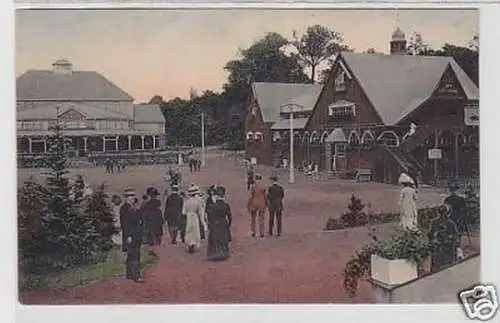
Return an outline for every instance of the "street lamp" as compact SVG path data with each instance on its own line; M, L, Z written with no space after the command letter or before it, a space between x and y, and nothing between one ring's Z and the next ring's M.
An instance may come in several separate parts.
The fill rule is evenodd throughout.
M202 158L201 162L203 168L206 164L205 159L205 122L204 113L205 112L201 111L201 152Z
M293 118L293 114L295 113L304 111L304 107L300 105L296 104L285 104L280 107L280 113L289 113L290 117L289 116L290 124L290 150L289 173L289 183L295 183L295 179L294 158L294 137Z

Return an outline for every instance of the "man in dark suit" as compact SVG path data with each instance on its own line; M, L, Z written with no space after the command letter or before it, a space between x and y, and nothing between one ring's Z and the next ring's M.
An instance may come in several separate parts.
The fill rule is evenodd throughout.
M280 236L282 232L282 217L283 205L284 191L283 187L278 184L278 180L277 176L273 176L270 178L274 183L269 187L267 191L267 195L269 214L269 235L272 236L273 234L274 221L276 217L277 223L277 235Z
M142 242L143 226L142 228L143 222L141 217L141 213L139 207L135 203L136 198L134 189L127 189L124 194L126 200L120 209L120 221L122 229L123 238L125 243L125 249L127 253L126 266L126 278L138 282L143 282L140 271L140 251Z
M171 243L176 245L177 241L177 237L179 230L183 231L182 230L183 223L182 218L183 198L179 195L179 187L176 185L172 185L172 193L168 197L165 203L164 216L166 222L168 226L169 233L171 238Z

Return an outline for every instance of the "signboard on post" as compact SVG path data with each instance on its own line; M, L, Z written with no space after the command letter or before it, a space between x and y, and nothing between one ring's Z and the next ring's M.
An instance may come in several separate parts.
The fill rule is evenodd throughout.
M464 108L464 121L465 125L470 126L479 126L479 109L477 105L469 105Z
M428 152L428 159L434 160L443 158L442 157L442 150L437 148L433 148L435 149L429 149Z

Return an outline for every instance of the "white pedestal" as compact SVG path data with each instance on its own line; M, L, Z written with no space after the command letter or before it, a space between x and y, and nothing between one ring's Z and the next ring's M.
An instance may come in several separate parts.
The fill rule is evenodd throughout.
M386 259L372 253L371 260L371 278L384 284L389 285L396 285L405 283L418 277L418 273L417 268L415 264L403 259L390 260Z
M178 156L178 165L181 166L183 165L183 161L182 154L179 153Z

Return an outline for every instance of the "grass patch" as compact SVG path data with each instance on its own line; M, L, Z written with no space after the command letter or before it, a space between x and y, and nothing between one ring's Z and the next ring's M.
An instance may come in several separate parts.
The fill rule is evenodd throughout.
M75 267L62 271L43 274L29 274L19 273L19 291L39 290L59 288L67 288L99 281L109 278L115 277L124 276L126 254L118 249L113 249L108 255L106 260L102 262L94 264L90 264L79 267ZM141 249L141 269L146 269L155 263L157 256L153 251Z

